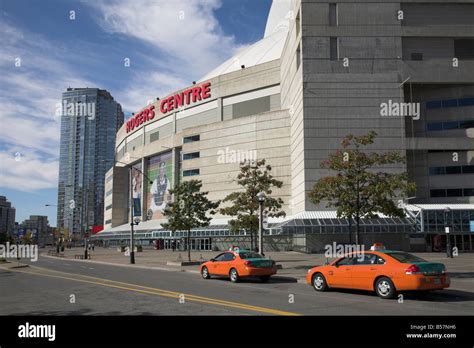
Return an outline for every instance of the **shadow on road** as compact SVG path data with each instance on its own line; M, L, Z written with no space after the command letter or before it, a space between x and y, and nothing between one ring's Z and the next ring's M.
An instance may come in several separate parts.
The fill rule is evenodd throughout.
M459 302L474 301L474 293L460 290L433 290L431 291L404 291L400 293L404 296L404 300L420 301L435 302ZM361 290L345 289L330 289L329 292L363 295L367 296L378 297L374 292L365 291ZM393 300L396 301L397 297Z
M452 278L474 278L474 272L448 272L448 275Z
M19 313L11 314L9 315L16 316L75 316L90 315L95 316L93 315L102 316L127 316L122 312L117 311L103 312L97 313L90 309L83 309L81 310L59 311L34 311L23 313ZM137 316L150 316L157 315L157 313L145 312L134 312L128 315Z
M266 282L261 281L258 277L252 278L254 277L251 277L239 279L239 283L254 283L267 284L288 283L297 283L297 278L280 276L273 276ZM213 280L227 281L230 282L229 278L224 276L222 277L213 276L212 279Z

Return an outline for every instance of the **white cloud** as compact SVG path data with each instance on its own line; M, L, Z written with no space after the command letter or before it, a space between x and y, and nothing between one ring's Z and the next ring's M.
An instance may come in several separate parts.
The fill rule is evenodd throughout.
M5 39L0 48L0 81L2 92L0 99L0 137L2 148L0 155L0 186L18 189L24 191L57 187L57 181L60 129L60 118L55 115L57 103L61 103L61 94L69 85L80 86L92 86L93 83L75 75L61 59L57 48L42 37L32 33L22 31L4 22L0 24L0 36ZM17 152L21 154L21 161L16 161L14 155ZM21 66L15 66L15 58L21 58Z
M222 30L213 12L221 6L221 0L172 0L111 0L96 2L84 1L85 5L91 6L98 11L97 20L103 29L111 34L123 35L140 40L150 47L148 58L149 65L145 69L141 66L131 79L129 88L118 92L117 98L122 104L125 110L137 111L145 106L147 100L158 97L162 97L176 90L190 85L193 80L197 80L230 57L243 47L236 44L234 36L226 35ZM137 69L132 59L131 64L132 69Z
M97 14L97 21L105 31L112 35L125 36L145 45L149 49L144 53L142 49L132 54L143 62L138 66L132 58L129 78L125 84L119 78L117 85L102 86L81 76L78 67L107 59L93 48L94 43L85 41L78 54L67 45L60 45L38 34L19 29L5 21L0 23L0 35L2 42L0 49L0 83L2 90L0 101L0 186L17 188L24 191L57 187L57 181L60 127L60 119L54 116L57 103L61 102L61 95L67 87L96 87L108 89L125 110L135 112L145 106L148 100L164 96L176 90L188 86L231 56L242 47L236 44L234 37L224 34L213 12L221 6L221 0L200 1L196 0L107 0L95 2L84 0L84 5L92 7ZM23 160L17 162L14 158L14 152L21 152ZM21 58L21 67L15 67L15 58Z
M4 152L0 152L0 180L1 186L21 191L29 192L39 189L56 187L58 180L58 161L45 161L37 156L34 152L30 152L24 156L20 156L16 160L14 153L9 154Z
M179 77L165 74L158 72L152 72L146 75L146 83L142 84L138 83L128 89L124 90L118 91L116 99L128 110L132 110L135 112L147 105L148 101L153 100L157 97L162 98L173 91L188 85L189 82ZM142 74L136 72L132 80L137 82L143 79Z
M92 2L86 0L85 4L95 7L100 13L99 22L105 30L114 33L123 34L146 42L160 51L160 59L167 56L166 60L174 65L174 71L184 71L187 76L191 74L197 79L230 56L239 48L234 37L224 34L213 12L221 6L221 1L217 0L200 1L196 0L111 0Z

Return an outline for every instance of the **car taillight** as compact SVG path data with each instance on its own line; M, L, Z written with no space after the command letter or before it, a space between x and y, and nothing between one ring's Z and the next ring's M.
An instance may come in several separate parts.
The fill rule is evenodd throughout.
M420 274L422 273L418 266L416 265L412 265L408 267L405 271L406 274Z
M244 264L246 266L251 266L252 265L251 261L245 261Z

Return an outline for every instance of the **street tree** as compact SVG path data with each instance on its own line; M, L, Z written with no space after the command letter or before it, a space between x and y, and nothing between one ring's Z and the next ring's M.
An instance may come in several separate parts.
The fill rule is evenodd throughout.
M276 198L271 196L274 187L281 188L283 183L272 176L271 171L272 169L270 165L265 165L266 161L264 159L255 161L247 160L240 163L240 171L236 179L237 184L243 189L230 193L223 201L223 203L229 202L232 205L219 209L222 214L235 217L236 218L229 221L230 230L233 232L238 232L242 230L249 231L251 236L251 248L254 248L254 236L257 232L259 227L259 202L256 195L260 192L264 192L266 196L263 206L264 215L268 217L283 217L287 214L281 210L283 201L280 197Z
M201 192L202 184L201 180L191 180L181 182L173 189L169 190L170 194L174 196L174 200L167 207L163 214L168 218L168 222L161 225L165 228L171 230L173 234L177 231L187 231L186 243L188 254L188 261L191 261L190 231L194 228L207 227L212 219L209 215L214 215L219 205L219 202L212 202L207 198L208 192Z
M395 203L395 199L406 197L415 191L416 187L414 183L408 181L408 174L404 172L389 173L383 170L383 166L405 163L405 158L397 152L387 152L383 153L362 151L362 147L373 144L377 134L371 130L368 134L360 136L348 135L344 138L341 144L342 148L329 155L329 158L321 163L322 168L335 172L335 176L327 176L320 179L315 183L313 189L309 194L309 200L316 205L326 200L326 207L336 207L338 218L348 218L350 227L354 217L356 222L356 243L359 244L360 218L373 218L377 217L377 212L388 216L401 218L405 216L404 210ZM351 228L349 228L349 237L351 234Z
M35 241L31 232L32 231L28 231L27 233L20 238L22 244L34 244L35 242Z

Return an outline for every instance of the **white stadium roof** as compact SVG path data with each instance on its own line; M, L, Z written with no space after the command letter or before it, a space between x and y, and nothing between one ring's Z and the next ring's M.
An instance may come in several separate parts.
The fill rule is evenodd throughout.
M443 210L446 208L448 208L452 210L474 210L474 204L453 204L447 203L445 204L409 204L405 206L406 209L411 211L430 210Z
M249 67L275 60L281 57L288 32L290 18L291 0L273 0L267 21L264 37L259 41L245 48L203 77L200 81L207 80L221 75L240 70L242 65Z

